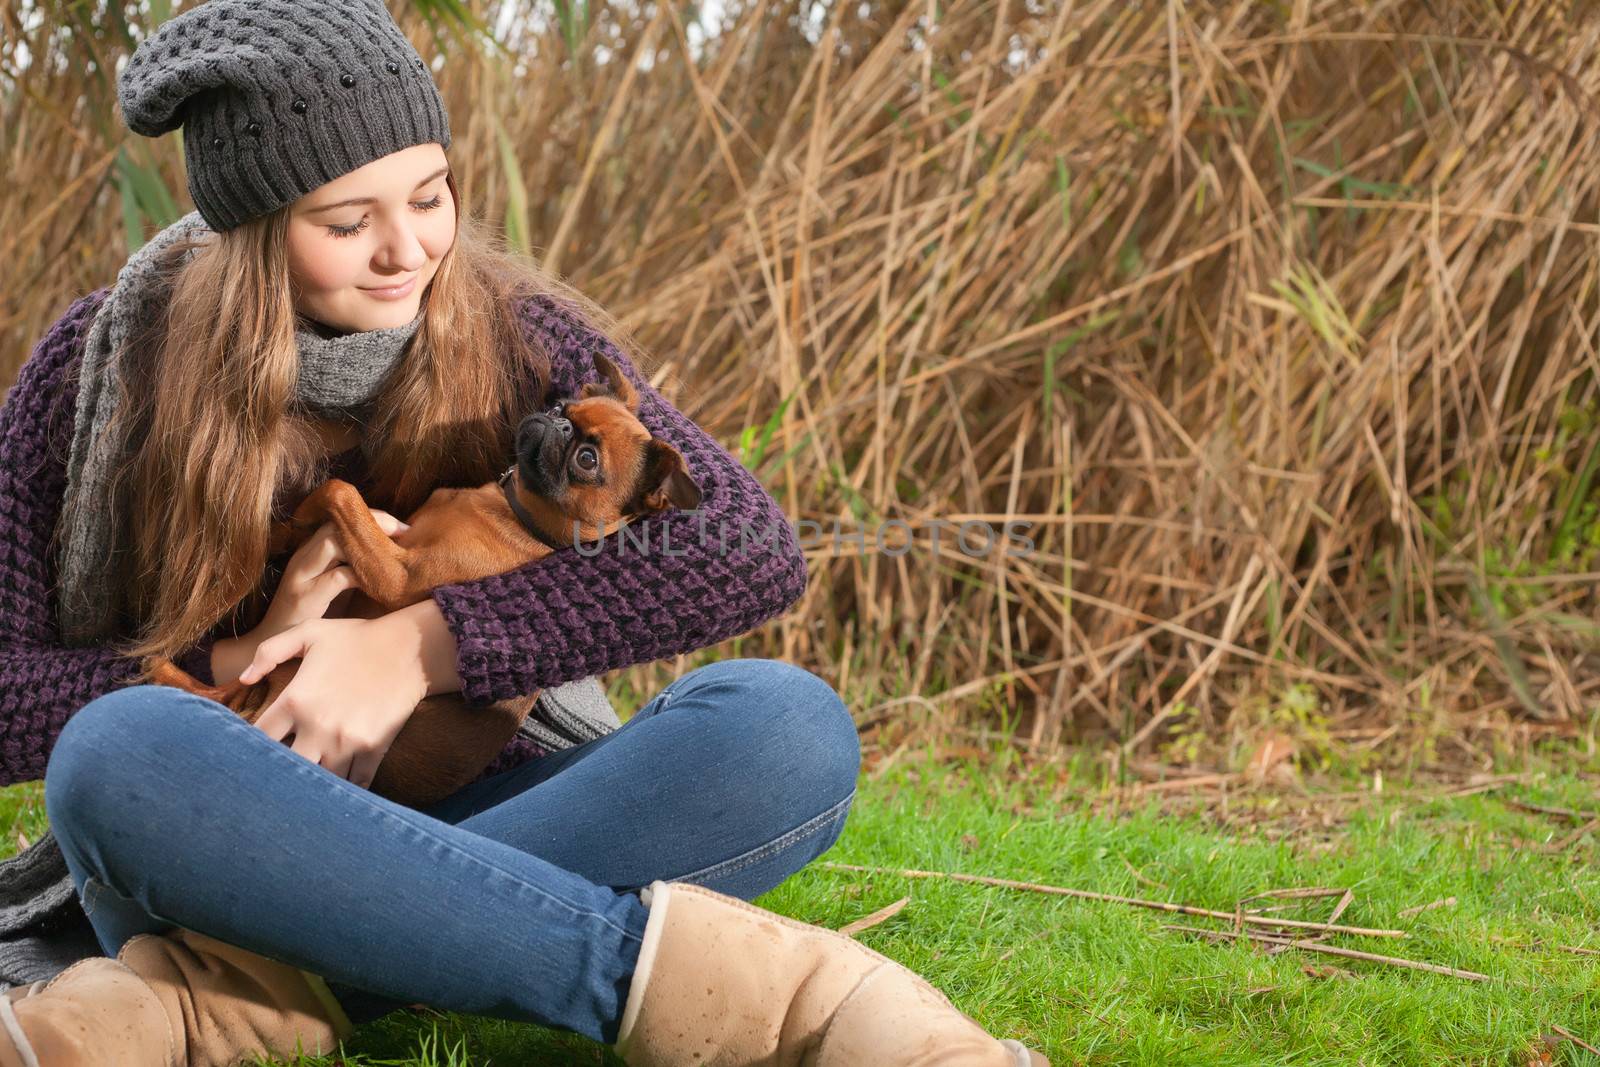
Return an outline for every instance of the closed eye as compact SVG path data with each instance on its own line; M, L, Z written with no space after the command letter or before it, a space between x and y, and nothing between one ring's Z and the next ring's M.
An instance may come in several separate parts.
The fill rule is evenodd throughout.
M337 238L351 237L366 229L370 223L368 217L365 216L355 224L350 226L328 225L327 229L330 235ZM429 200L412 202L410 206L421 214L439 208L442 204L442 194L437 194Z

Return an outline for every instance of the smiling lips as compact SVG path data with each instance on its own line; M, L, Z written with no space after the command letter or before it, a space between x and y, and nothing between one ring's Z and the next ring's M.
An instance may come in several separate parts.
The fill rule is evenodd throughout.
M408 296L414 288L417 278L414 276L405 282L395 286L380 288L362 288L373 298L385 300L396 300Z

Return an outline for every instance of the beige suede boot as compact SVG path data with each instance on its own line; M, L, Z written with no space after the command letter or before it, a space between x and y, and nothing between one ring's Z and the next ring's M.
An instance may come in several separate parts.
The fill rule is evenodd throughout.
M355 1030L321 977L181 927L159 935L138 935L126 941L115 960L97 956L72 965L50 980L13 988L0 1000L0 1067L231 1067L261 1054L281 1058L302 1050L309 1054L329 1053Z
M179 1044L159 999L140 977L118 960L98 955L72 964L50 979L12 988L0 1000L0 1067L76 1067L95 1064L126 1064L133 1067L184 1067Z
M1048 1060L1013 1040L996 1040L923 979L896 962L839 933L779 916L742 900L690 884L656 881L639 893L650 913L615 1048L628 1067L894 1067L1049 1067Z

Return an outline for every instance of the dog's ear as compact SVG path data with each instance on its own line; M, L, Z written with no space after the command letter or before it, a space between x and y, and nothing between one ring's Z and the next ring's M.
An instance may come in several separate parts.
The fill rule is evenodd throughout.
M609 394L622 403L631 411L637 411L637 395L631 383L607 357L597 352L593 356L593 361L602 378L602 383L586 383L581 387L580 394L582 398Z
M676 448L658 439L652 439L647 446L644 470L639 484L637 497L642 505L639 510L664 510L669 507L692 509L698 506L702 492L688 474L685 462Z

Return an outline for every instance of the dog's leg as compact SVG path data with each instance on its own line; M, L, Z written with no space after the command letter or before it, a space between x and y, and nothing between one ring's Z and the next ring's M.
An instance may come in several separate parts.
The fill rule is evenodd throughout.
M293 552L303 545L331 515L331 501L338 492L333 486L349 484L337 479L329 479L303 499L286 521L273 523L269 530L269 556L285 551Z
M307 497L295 511L292 521L296 529L315 528L326 518L332 518L346 560L356 575L361 591L387 611L393 611L428 598L431 587L425 586L410 574L411 550L397 544L378 524L360 493L352 484L339 479L330 479Z

